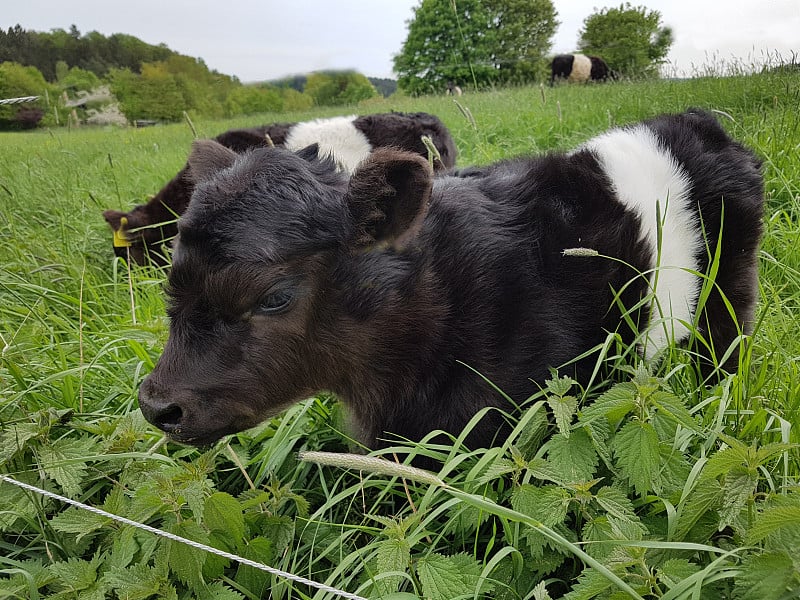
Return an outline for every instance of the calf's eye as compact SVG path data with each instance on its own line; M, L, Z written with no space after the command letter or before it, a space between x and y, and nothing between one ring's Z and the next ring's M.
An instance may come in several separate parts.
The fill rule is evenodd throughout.
M291 305L294 299L294 293L290 290L285 289L276 291L264 297L260 303L256 308L254 312L257 314L268 315L273 315L281 313L287 310Z

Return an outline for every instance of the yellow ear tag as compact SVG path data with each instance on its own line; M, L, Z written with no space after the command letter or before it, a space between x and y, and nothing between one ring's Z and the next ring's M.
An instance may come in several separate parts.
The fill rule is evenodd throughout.
M114 230L113 235L113 246L121 248L126 247L130 247L132 244L125 234L124 229L127 225L128 221L126 217L122 217L120 220L120 225L118 229Z

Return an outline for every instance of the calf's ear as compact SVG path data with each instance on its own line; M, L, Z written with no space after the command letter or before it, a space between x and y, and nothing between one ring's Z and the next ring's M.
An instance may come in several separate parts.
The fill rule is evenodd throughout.
M238 155L232 150L213 140L204 140L202 139L193 141L191 152L188 159L189 171L188 178L196 184L211 180L217 172L231 166Z
M432 170L428 162L420 155L393 149L378 149L360 164L351 177L347 193L348 206L356 226L356 245L367 245L378 242L401 246L417 232L425 216L432 187Z
M123 212L115 210L110 209L103 212L103 216L106 221L112 229L112 230L117 231L120 229L121 223L121 219L124 217L128 218L128 213Z
M319 143L314 143L296 152L297 156L309 162L319 159Z

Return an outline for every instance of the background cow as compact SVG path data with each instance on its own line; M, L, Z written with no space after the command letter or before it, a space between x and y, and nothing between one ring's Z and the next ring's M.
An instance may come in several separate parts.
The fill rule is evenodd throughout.
M456 435L482 407L514 408L472 368L520 403L535 393L554 367L564 366L583 384L589 380L596 357L589 354L613 331L648 357L691 336L687 324L695 323L705 344L697 344L699 353L720 356L734 347L728 367L735 368L738 335L752 326L757 290L757 251L762 231L763 183L757 158L728 137L712 115L697 111L660 117L601 135L571 153L503 161L469 177L434 176L426 160L416 154L389 149L377 150L350 175L336 171L308 150L294 154L279 148L258 149L241 156L213 141L197 141L188 162L197 187L191 204L182 218L168 282L170 335L158 364L141 386L139 400L144 417L177 440L200 445L251 426L321 389L337 393L349 410L359 437L369 447L381 446L392 433L414 441L439 428ZM471 448L493 444L505 425L500 411L490 411L466 439ZM699 307L704 272L714 271L715 284ZM710 271L710 256L719 260Z
M550 85L553 86L555 78L561 78L566 79L571 82L582 82L604 80L609 77L610 72L605 62L601 58L594 56L588 56L581 54L566 54L555 56L551 63L551 74Z
M442 159L434 161L434 169L440 171L454 167L457 153L451 134L438 117L427 113L385 113L361 116L336 117L297 123L274 124L248 129L230 130L214 138L221 144L238 153L272 144L295 151L317 143L321 156L331 157L339 169L349 173L375 148L390 146L414 152L427 157L428 151L421 140L421 136L430 136ZM187 208L193 189L185 166L160 191L145 204L139 205L127 212L112 210L104 211L103 216L114 232L114 250L116 255L142 265L148 261L161 266L167 263L162 246L177 234L176 218Z

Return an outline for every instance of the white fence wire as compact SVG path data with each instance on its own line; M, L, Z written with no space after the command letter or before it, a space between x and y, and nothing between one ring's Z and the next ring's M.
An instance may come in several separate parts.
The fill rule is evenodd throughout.
M334 595L352 600L368 600L360 596L304 578L234 554L223 551L201 543L116 515L103 510L22 482L7 476L0 474L0 482L4 482L43 496L74 506L78 508L151 533L216 555L297 583L309 586Z

